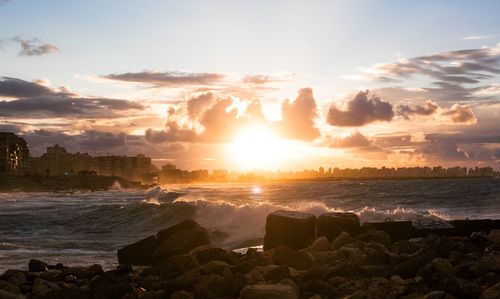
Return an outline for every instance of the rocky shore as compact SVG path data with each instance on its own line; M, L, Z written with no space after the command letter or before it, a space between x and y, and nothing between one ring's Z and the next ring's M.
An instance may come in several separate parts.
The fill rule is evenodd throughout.
M73 267L61 264L51 265L34 259L29 262L28 271L8 270L0 276L0 299L23 298L66 298L70 299L99 298L235 298L250 299L273 298L447 298L500 298L500 230L491 229L491 222L460 224L449 230L409 232L414 229L406 223L360 225L358 218L352 213L329 213L318 217L298 212L278 211L267 217L264 252L251 248L242 252L228 251L211 244L207 231L193 220L185 221L118 250L119 265L115 270L105 271L98 265L87 267ZM413 237L424 232L425 236Z

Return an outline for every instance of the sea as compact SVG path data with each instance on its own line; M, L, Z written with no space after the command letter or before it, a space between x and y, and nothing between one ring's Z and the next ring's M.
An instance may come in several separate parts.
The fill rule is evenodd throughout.
M265 221L268 214L281 209L302 211L317 215L333 211L348 211L356 213L362 222L377 221L411 220L416 225L424 227L447 227L446 220L459 219L500 219L500 178L480 179L398 180L368 181L345 181L244 184L196 184L172 185L144 190L126 190L116 184L110 191L88 192L26 193L0 193L0 272L10 268L27 269L28 260L34 258L51 263L64 263L72 266L81 265L101 264L105 269L111 269L117 265L116 250L123 246L139 240L186 219L194 219L207 229L214 243L227 249L233 249L261 242L265 232Z

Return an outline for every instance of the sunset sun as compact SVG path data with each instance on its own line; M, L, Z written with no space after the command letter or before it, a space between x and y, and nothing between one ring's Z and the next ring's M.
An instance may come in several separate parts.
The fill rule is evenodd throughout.
M252 125L243 128L237 132L235 137L228 147L228 155L231 161L239 169L249 170L250 169L268 169L276 167L279 163L280 159L280 153L285 148L283 143L271 128L261 125Z

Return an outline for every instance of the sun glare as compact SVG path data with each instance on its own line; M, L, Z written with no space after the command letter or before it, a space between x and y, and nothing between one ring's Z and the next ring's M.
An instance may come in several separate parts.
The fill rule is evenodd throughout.
M229 157L236 168L242 170L253 170L258 169L263 170L276 169L280 164L282 156L280 156L284 149L284 142L278 138L270 128L260 125L253 125L242 128L237 134L232 143L229 144L228 150Z

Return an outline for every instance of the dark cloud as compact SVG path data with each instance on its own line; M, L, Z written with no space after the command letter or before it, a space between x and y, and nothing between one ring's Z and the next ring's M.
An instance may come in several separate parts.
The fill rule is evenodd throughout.
M20 133L24 131L22 126L21 126L14 124L4 124L0 123L0 132L5 132Z
M454 123L467 124L473 124L477 122L477 119L474 113L469 105L464 105L454 104L452 107L447 110L442 112L441 115L446 118L450 120Z
M87 152L91 154L101 154L128 155L133 156L142 153L153 158L164 158L175 152L180 152L185 150L184 146L177 143L153 144L146 140L144 136L130 135L122 133L113 133L93 130L85 131L80 134L67 134L63 132L59 132L44 130L39 130L22 135L29 145L32 156L38 156L42 154L46 151L46 147L58 144L64 147L70 152Z
M460 161L467 160L467 156L464 151L459 148L455 140L451 139L439 139L435 140L431 140L422 147L415 150L415 154L420 155L428 161Z
M0 116L5 117L32 118L60 117L77 118L109 118L122 117L124 112L134 110L143 110L145 107L141 104L130 101L104 98L93 98L54 96L42 96L31 98L25 98L9 101L0 101Z
M39 56L55 52L59 52L59 49L54 45L42 42L42 41L36 38L27 40L21 38L21 37L17 36L17 37L12 38L13 41L19 43L21 50L18 54L20 56Z
M6 77L0 77L0 96L4 97L21 98L32 97L36 97L46 95L55 95L56 93L51 89L43 85L34 82L30 82L16 78Z
M223 79L224 75L216 73L193 73L173 71L174 72L160 72L145 71L141 72L132 72L117 74L110 74L101 77L108 79L127 82L140 83L151 85L155 87L176 87L190 85L211 85L217 83Z
M389 103L382 100L377 95L373 95L368 99L368 91L362 92L361 90L354 98L347 103L345 109L339 109L334 103L330 108L327 117L327 122L333 126L349 126L353 127L357 126L361 126L378 121L391 121L394 116L393 106Z
M304 88L299 90L299 94L295 100L291 103L288 99L283 102L281 107L282 115L282 120L279 124L279 130L284 137L290 139L307 140L313 140L319 137L320 133L314 123L315 119L317 116L317 106L311 88Z
M428 100L426 101L425 101L423 105L417 105L413 107L411 107L407 105L401 105L397 106L396 111L397 109L397 114L405 119L409 119L411 115L412 117L413 115L422 116L426 116L433 115L438 110L439 106L435 102Z
M123 112L146 109L143 105L132 101L115 99L84 97L65 91L57 91L35 82L30 82L15 78L3 77L0 81L0 96L16 98L14 100L6 101L0 101L0 117L7 117L37 118L56 117L83 118L113 118L123 116Z

